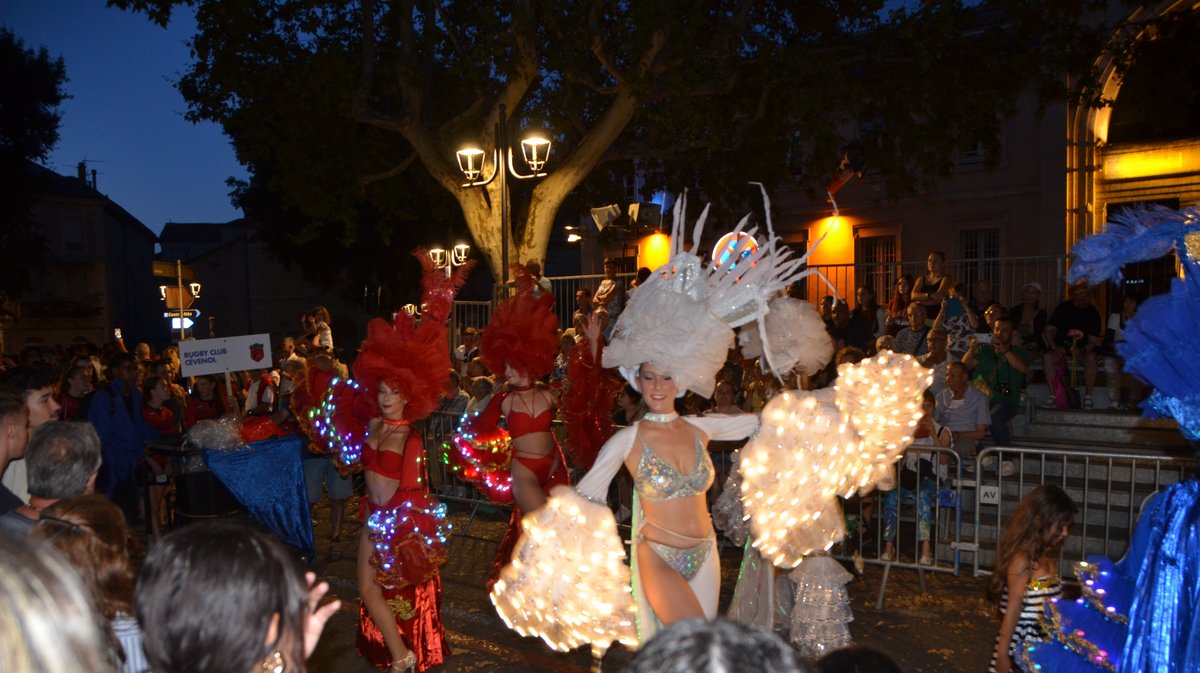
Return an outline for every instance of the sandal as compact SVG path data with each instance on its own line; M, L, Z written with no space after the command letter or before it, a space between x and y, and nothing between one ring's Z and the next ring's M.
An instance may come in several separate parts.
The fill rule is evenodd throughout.
M928 566L934 565L934 560L932 555L922 555L918 561L919 565Z
M393 662L388 670L392 673L409 673L415 670L417 662L415 653L410 649L407 654L402 658Z

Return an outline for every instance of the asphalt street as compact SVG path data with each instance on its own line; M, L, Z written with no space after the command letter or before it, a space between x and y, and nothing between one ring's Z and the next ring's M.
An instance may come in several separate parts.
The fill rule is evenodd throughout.
M855 617L850 630L856 643L873 646L890 654L908 673L985 671L998 624L984 595L986 579L926 572L926 592L921 593L916 571L896 569L890 573L883 610L875 607L883 572L881 567L869 565L848 585ZM571 673L591 671L591 656L585 649L565 654L553 652L538 639L523 638L505 627L486 597L484 585L495 550L508 518L501 513L481 510L468 527L468 510L460 506L452 514L458 535L451 539L448 562L443 568L443 617L453 654L443 666L430 670L438 672L494 671L501 673ZM375 669L355 654L354 645L357 627L358 593L354 561L355 545L360 528L357 521L349 521L340 541L331 545L328 506L322 501L314 512L319 574L331 583L331 593L344 601L342 610L331 620L308 668L312 673L371 673ZM736 579L742 551L731 548L722 550L722 612L729 601ZM616 647L603 660L603 671L622 671L634 654ZM357 506L347 506L347 512L357 512Z

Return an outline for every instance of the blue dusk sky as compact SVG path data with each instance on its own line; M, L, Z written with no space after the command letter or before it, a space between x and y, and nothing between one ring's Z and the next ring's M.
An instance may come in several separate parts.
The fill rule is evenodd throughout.
M186 103L173 84L190 61L186 41L195 26L189 9L177 9L167 30L154 25L143 15L106 7L104 0L0 0L0 22L33 50L44 46L53 58L63 58L68 79L65 90L71 97L61 107L60 140L49 156L47 166L60 174L75 175L78 162L87 159L89 171L96 168L98 189L157 233L168 222L224 222L242 216L229 202L227 177L245 178L245 169L237 163L233 149L220 127L212 123L194 124L185 120Z

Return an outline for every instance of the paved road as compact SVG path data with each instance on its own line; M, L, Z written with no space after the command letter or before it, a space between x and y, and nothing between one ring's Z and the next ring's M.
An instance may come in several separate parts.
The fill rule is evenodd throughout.
M984 598L985 580L938 573L926 573L927 592L921 594L915 571L895 570L890 574L884 610L874 608L883 574L880 568L870 566L849 585L855 617L850 629L856 642L888 651L909 673L942 672L978 672L986 669L997 625ZM483 513L471 524L468 537L456 536L451 541L449 562L443 568L443 615L454 656L435 672L494 671L500 673L531 673L537 671L560 673L583 673L590 670L591 658L585 651L557 654L535 639L522 638L505 627L486 598L483 584L506 520ZM343 609L332 619L308 667L314 673L371 673L375 670L354 653L358 599L353 556L358 524L349 526L337 548L343 558L330 560L328 509L320 504L315 515L320 574L331 582L332 592L344 601ZM730 549L722 553L722 611L727 603L736 579L741 551ZM617 647L604 658L604 671L621 671L633 655ZM457 530L462 530L468 518L463 511L454 515Z

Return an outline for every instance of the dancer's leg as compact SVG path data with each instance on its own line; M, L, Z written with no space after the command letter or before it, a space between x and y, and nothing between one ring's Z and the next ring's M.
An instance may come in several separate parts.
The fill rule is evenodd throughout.
M636 550L642 590L659 621L665 626L684 619L706 616L705 611L688 582L673 568L664 561L645 541L636 544Z
M380 586L375 580L375 570L370 564L370 559L374 551L374 546L370 539L368 526L364 526L360 539L357 562L357 572L361 596L368 613L381 633L394 663L402 661L409 651L402 638L396 624L395 615L385 599Z

